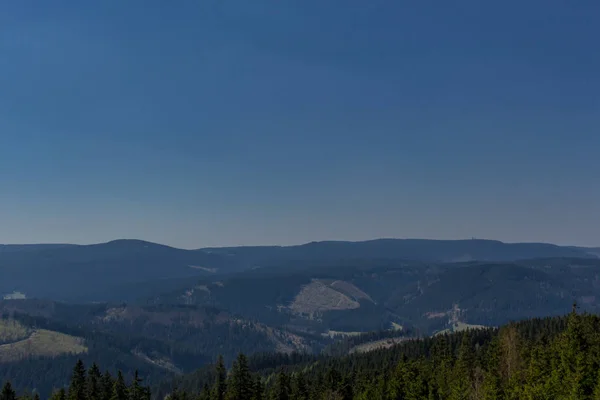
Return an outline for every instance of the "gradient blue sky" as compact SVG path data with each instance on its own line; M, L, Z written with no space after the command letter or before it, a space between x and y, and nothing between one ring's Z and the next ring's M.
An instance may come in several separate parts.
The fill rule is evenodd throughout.
M490 238L508 241L539 241L600 246L600 1L562 1L372 1L247 0L191 1L21 1L4 2L0 8L0 243L60 242L89 243L121 238L139 238L187 248L216 245L285 244L327 239L359 240L379 237Z

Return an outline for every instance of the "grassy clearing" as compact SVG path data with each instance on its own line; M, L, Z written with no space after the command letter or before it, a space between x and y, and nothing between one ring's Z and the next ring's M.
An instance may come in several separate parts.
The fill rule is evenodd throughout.
M360 307L360 303L352 299L346 295L328 286L322 282L314 279L310 284L304 286L296 296L293 302L289 307L294 313L298 314L311 315L315 313L320 313L325 311L340 310L346 310L355 309Z
M83 339L58 332L40 329L35 331L26 339L12 343L0 345L0 362L9 362L37 356L43 356L52 357L64 354L78 354L87 352L87 348L84 344Z
M17 321L10 319L0 319L0 345L14 342L19 341L25 339L31 335L32 331L31 329L21 324Z
M487 326L481 325L475 325L464 323L459 321L455 323L449 328L438 332L434 335L440 335L448 333L453 333L460 332L468 330L480 329L484 329L488 327Z

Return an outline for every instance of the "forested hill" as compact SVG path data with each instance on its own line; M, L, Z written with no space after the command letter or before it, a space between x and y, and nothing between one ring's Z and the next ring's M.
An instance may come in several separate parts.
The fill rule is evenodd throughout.
M192 277L208 277L264 267L287 268L300 265L330 265L351 260L406 260L430 263L477 261L503 262L539 258L598 258L598 250L536 243L507 243L491 240L456 240L379 239L361 242L316 242L295 246L276 246L209 248L194 250L185 250L139 240L117 240L106 243L87 245L40 244L36 245L0 245L0 298L17 291L29 297L78 302L99 301L131 301L163 291L177 288Z
M70 384L65 381L65 389L57 389L51 397L56 400L72 399L91 400L142 400L167 397L172 400L223 400L227 399L246 400L318 400L322 399L361 400L381 399L444 400L481 399L489 400L544 399L597 400L600 396L600 318L589 314L579 315L574 311L567 317L536 319L506 325L498 329L479 329L466 332L407 341L388 349L341 357L327 357L264 355L248 358L241 354L228 371L222 359L213 367L149 390L138 375L128 379L118 372L115 376L104 374L94 365L87 372L81 362L76 364ZM14 400L16 394L7 382L1 394L3 400Z

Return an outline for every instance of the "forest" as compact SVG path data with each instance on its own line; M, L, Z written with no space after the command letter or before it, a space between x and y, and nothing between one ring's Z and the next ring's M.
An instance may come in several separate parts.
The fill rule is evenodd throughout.
M172 400L319 400L323 399L440 400L499 400L536 399L600 400L600 317L589 314L578 314L575 307L568 316L526 320L508 324L498 328L477 329L406 341L391 348L360 354L341 356L317 356L262 354L247 357L242 353L228 366L220 356L215 365L185 376L156 385L146 385L137 372L128 378L121 373L102 372L95 363L87 369L81 360L75 364L71 380L53 391L50 398L56 400L135 400L165 398ZM15 393L9 382L4 382L0 400L39 398L37 392Z

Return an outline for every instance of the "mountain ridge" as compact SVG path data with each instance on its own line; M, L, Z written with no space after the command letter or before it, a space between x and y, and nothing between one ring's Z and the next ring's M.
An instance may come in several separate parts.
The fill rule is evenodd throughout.
M592 248L567 247L543 243L504 243L496 240L474 239L450 240L418 239L397 239L386 238L358 242L340 241L313 242L292 246L254 246L211 248L188 250L136 239L121 239L90 245L0 245L0 295L4 296L14 292L24 293L29 297L48 298L69 301L130 301L153 295L157 289L175 288L190 278L222 275L260 268L276 268L286 272L307 266L326 267L361 260L368 264L378 264L385 260L424 263L449 263L474 261L501 262L545 258L599 258Z

